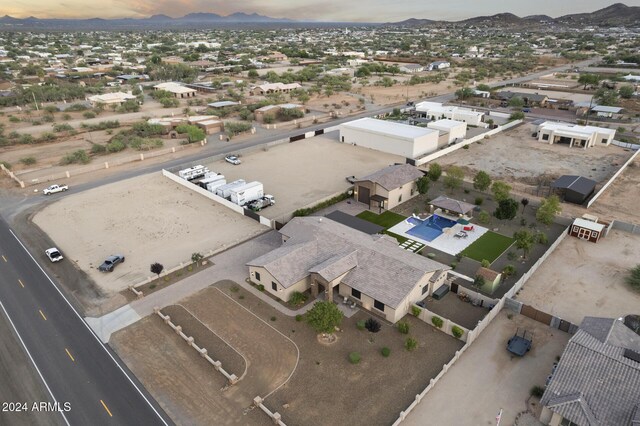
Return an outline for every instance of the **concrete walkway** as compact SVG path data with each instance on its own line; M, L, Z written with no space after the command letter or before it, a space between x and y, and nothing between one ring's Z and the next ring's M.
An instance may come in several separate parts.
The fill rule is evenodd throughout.
M87 323L104 343L108 342L112 333L136 322L142 318L136 311L132 309L130 305L126 305L99 318L87 317L85 319Z

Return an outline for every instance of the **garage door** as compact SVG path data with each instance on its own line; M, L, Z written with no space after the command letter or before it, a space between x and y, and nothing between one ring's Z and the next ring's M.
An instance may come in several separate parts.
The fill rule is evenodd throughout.
M370 189L365 187L359 186L358 189L358 201L367 204L371 203L370 202Z

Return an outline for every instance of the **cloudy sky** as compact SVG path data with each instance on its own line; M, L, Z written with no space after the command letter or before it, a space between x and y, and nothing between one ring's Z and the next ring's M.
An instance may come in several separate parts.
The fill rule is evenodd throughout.
M329 0L114 0L0 0L0 13L22 18L32 16L43 18L61 17L74 18L84 18L145 17L155 14L164 14L174 17L179 17L191 12L211 12L226 15L236 12L257 13L274 17L281 17L302 20L372 22L388 22L414 18L457 20L476 16L507 12L522 16L537 14L545 14L554 17L566 14L594 11L612 4L616 0L538 0L534 1L514 0L391 0L363 0L359 1ZM632 6L640 6L640 0L626 0L625 4Z

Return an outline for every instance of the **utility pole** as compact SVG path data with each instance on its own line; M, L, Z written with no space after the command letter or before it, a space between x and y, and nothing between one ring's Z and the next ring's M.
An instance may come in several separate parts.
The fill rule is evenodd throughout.
M35 106L37 111L39 111L39 108L35 97L35 93L33 91L32 94L34 101Z
M589 108L587 112L587 116L585 122L585 126L588 125L589 121L589 118L592 107L594 95L592 95L589 106Z

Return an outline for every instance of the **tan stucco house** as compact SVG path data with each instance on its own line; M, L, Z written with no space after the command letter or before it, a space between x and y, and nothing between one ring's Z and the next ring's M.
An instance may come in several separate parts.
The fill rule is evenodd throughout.
M281 229L282 245L270 252L247 263L251 280L257 284L262 284L267 292L284 301L288 301L293 293L310 290L314 297L323 291L327 300L333 300L335 288L341 297L348 297L362 307L379 315L394 323L407 314L413 303L429 295L446 280L448 266L419 255L401 249L394 238L384 235L369 235L324 217L296 217Z
M400 164L387 167L367 176L360 178L354 182L354 198L358 201L369 205L369 208L378 208L381 210L389 210L418 194L416 181L425 174L416 167L408 164Z

